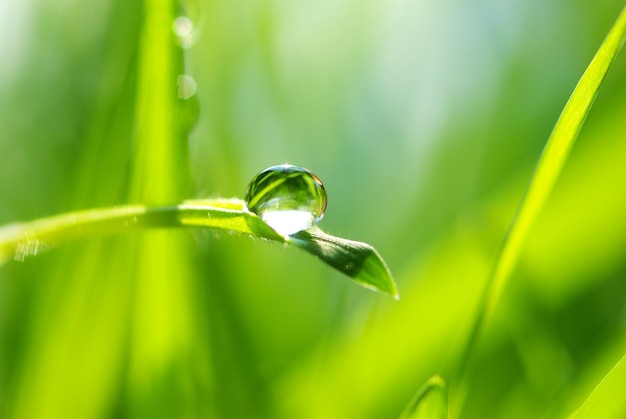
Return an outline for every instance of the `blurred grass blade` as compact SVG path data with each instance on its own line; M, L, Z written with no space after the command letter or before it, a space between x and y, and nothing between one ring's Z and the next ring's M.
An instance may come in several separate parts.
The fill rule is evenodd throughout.
M626 399L623 392L626 388L626 354L619 361L595 388L577 411L570 416L570 419L601 418L622 418L626 417Z
M183 129L181 120L177 119L179 108L175 92L177 76L184 71L181 53L175 43L172 28L178 4L176 0L164 0L158 1L144 0L145 15L141 32L138 68L138 78L135 115L135 135L129 196L129 202L147 202L153 204L160 204L182 200L190 192L190 175L188 169L188 140Z
M540 158L505 239L486 286L483 298L478 308L478 313L460 364L459 375L463 375L474 347L491 316L501 293L519 257L529 231L547 199L568 157L570 151L610 66L622 45L626 35L626 7L625 7L578 83L560 116Z
M96 234L120 232L138 228L175 227L196 227L211 228L249 235L271 241L294 245L318 257L332 267L345 274L364 287L386 293L398 299L398 290L387 266L376 250L368 244L336 237L327 234L316 228L306 231L302 231L286 239L275 231L256 215L243 209L243 201L237 199L225 200L208 200L188 201L178 206L149 207L137 205L81 211L37 220L27 223L18 223L0 227L0 263L12 257L22 261L26 256L35 255L49 247L74 238Z
M532 225L545 203L568 157L570 151L612 62L623 44L626 33L626 8L625 8L581 78L560 116L540 158L532 178L511 225L488 285L484 311L484 315L487 320L492 312L501 292L519 257L525 240Z
M318 228L315 228L299 232L289 237L288 241L316 256L332 267L342 272L364 287L391 295L394 299L399 299L399 294L396 285L388 268L379 253L371 246L365 243L354 241L332 236L325 233Z
M420 389L413 398L401 415L399 419L447 419L448 401L447 387L444 380L440 376L436 375L428 380Z

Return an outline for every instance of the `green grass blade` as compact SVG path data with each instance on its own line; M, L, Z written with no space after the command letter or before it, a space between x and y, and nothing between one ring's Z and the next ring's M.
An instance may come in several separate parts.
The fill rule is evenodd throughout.
M232 232L252 235L274 241L283 241L285 240L254 214L242 210L242 200L212 200L210 201L189 201L177 206L149 207L141 205L135 205L80 211L41 219L26 223L17 223L0 227L0 261L12 258L23 260L26 256L34 255L47 248L75 238L96 234L109 234L139 228L162 227L200 227L220 229Z
M181 200L189 193L190 183L188 170L187 139L180 129L181 121L177 119L176 77L183 71L181 56L174 41L174 35L171 28L178 2L172 0L156 1L144 0L145 15L141 33L138 72L137 99L135 113L135 139L129 195L131 201L147 202L153 204L161 204Z
M329 265L345 274L364 287L391 295L394 299L399 299L399 294L395 283L389 269L380 255L373 247L365 243L354 241L332 236L325 233L318 228L302 231L289 237L288 241L316 256Z
M475 346L493 313L502 291L516 264L528 234L537 216L543 207L569 155L571 149L607 73L626 37L626 6L605 39L575 88L559 118L549 138L512 222L485 288L484 294L460 364L459 376L463 377Z
M626 389L626 355L624 355L605 377L601 381L595 388L577 411L570 416L570 419L601 418L621 418L626 417L626 399L624 396L624 389Z
M399 419L446 419L448 408L448 396L447 387L444 380L439 376L433 376L421 387L402 413Z
M108 234L141 228L176 227L198 227L209 228L244 234L267 240L296 246L318 257L332 267L345 274L364 287L385 293L398 299L398 290L389 270L379 253L370 245L329 235L316 228L306 231L302 231L286 239L275 231L256 215L243 209L243 201L235 199L227 200L209 200L187 201L177 206L148 207L141 205L136 205L80 211L37 220L27 223L18 223L0 227L0 263L11 258L22 260L27 256L34 255L53 245L72 239L95 234Z
M532 225L545 203L567 159L571 149L604 79L626 36L626 8L625 8L581 78L559 118L542 154L505 240L488 285L488 297L485 303L485 318L489 317L492 312L501 292L519 257L525 240Z

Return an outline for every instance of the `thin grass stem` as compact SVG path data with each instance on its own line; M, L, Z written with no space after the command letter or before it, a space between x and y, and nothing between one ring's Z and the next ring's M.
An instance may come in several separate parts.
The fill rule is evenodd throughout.
M610 67L626 38L626 7L625 7L579 81L560 116L548 140L516 213L512 221L484 290L466 345L459 361L457 372L457 381L460 386L460 395L457 401L459 412L462 408L469 367L476 349L493 314L502 292L516 265L531 227L542 209L558 178L587 115L593 103Z

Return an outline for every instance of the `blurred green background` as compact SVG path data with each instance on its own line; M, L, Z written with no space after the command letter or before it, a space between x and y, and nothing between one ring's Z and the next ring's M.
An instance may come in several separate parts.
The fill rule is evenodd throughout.
M22 261L11 261L0 267L0 418L396 418L420 386L434 373L451 378L489 270L544 144L571 91L622 8L621 1L457 0L350 0L152 1L2 0L0 10L0 225L68 211L133 202L153 204L208 197L242 197L248 180L264 167L287 162L308 167L321 177L329 192L329 208L320 226L329 233L372 243L386 259L400 287L401 301L364 290L305 253L253 239L204 231L155 231L82 239ZM551 199L537 223L478 352L461 417L563 417L575 410L626 349L626 60L622 54L610 72ZM197 91L180 90L176 78L182 73L192 76ZM184 37L178 48L174 28Z

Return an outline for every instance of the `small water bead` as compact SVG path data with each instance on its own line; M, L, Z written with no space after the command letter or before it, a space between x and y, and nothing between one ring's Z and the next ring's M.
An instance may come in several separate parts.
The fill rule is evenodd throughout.
M193 32L194 30L194 26L192 20L185 16L180 16L175 19L173 25L173 30L178 39L180 46L184 49L189 48L193 44L194 40Z
M285 164L268 168L256 175L251 181L247 188L245 195L245 202L247 210L256 214L275 230L285 236L310 228L318 223L322 218L327 206L327 195L324 185L316 175L307 169L293 165Z
M182 74L177 77L178 87L178 97L185 100L189 99L196 94L197 88L197 84L194 79L190 75L186 74Z

